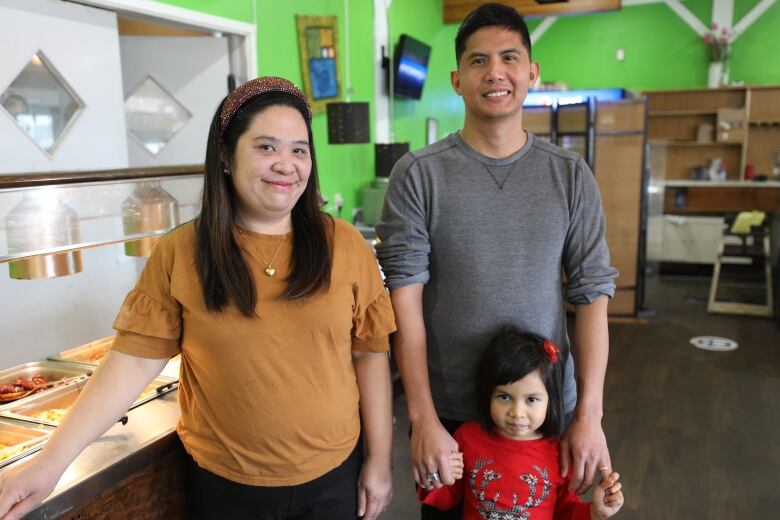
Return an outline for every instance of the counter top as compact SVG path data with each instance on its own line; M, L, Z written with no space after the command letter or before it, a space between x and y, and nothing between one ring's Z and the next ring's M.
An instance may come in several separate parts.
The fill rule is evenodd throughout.
M176 398L178 391L172 391L129 411L127 424L117 423L97 440L89 445L71 464L61 478L52 494L37 508L26 516L26 520L48 519L57 518L106 491L128 476L157 459L179 441L175 429L180 413ZM0 472L29 459L29 457L3 468Z

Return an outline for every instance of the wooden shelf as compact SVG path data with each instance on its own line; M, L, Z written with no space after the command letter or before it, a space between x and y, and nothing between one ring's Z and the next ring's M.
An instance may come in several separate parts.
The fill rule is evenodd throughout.
M648 142L652 145L657 145L681 147L709 147L732 146L742 146L743 142L708 142L686 141L662 140L652 140Z
M752 127L765 127L763 126L769 127L780 126L780 120L751 120L748 124Z
M664 187L685 187L708 188L755 188L780 189L780 182L768 181L761 182L749 181L729 181L721 182L705 181L683 180L668 180L661 183Z
M717 115L717 110L703 109L698 109L694 110L674 110L652 111L648 112L649 117L674 117L681 116L704 115Z

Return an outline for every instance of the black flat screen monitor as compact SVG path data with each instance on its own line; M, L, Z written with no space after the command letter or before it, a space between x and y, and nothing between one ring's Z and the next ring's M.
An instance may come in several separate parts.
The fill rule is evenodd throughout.
M402 33L396 49L394 63L394 96L415 99L420 99L424 82L427 75L428 62L431 49L430 46Z

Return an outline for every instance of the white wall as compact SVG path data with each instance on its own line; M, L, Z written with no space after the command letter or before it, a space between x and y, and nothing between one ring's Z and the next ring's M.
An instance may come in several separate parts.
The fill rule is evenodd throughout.
M134 284L146 259L124 257L121 244L82 251L84 270L78 274L56 278L40 280L14 280L9 277L7 265L0 266L0 303L2 310L0 325L2 336L0 351L0 369L43 358L51 354L112 334L111 325L125 297Z
M4 90L18 74L36 51L41 50L86 105L50 158L17 126L4 109L0 109L0 174L43 171L107 169L127 167L127 157L120 62L116 15L111 12L55 0L3 0L0 11L0 90Z
M229 73L229 63L227 38L199 37L166 37L122 36L120 40L123 84L125 98L148 74L192 114L191 118L156 156L152 155L135 140L127 136L127 145L130 167L197 164L204 161L208 131L212 117L219 103L227 93L227 77Z
M126 295L134 286L145 263L145 258L126 257L122 243L82 250L83 271L69 276L38 280L18 280L10 278L8 264L0 264L0 370L25 362L35 360L112 334L111 326ZM79 218L80 238L83 243L117 240L123 236L121 205L134 188L133 182L94 185L70 185L56 188L57 197L77 213ZM180 221L185 222L198 215L202 189L202 177L181 177L162 181L162 187L178 201ZM5 215L19 202L26 191L35 197L35 190L0 190L0 256L6 255Z

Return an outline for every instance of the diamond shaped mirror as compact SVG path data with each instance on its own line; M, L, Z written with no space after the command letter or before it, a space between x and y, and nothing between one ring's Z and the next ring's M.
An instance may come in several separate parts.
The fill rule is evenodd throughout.
M40 49L31 58L23 69L0 95L0 104L24 132L47 154L51 155L85 105L71 88L62 78Z
M193 115L185 108L155 80L148 75L130 93L125 101L126 122L129 134L153 155L157 155Z

